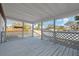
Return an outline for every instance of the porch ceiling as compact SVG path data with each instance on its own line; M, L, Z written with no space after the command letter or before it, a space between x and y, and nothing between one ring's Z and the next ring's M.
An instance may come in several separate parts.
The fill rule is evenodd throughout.
M59 19L57 18L62 18L70 16L75 15L79 13L79 4L77 3L25 3L27 4L21 3L13 3L7 4L9 3L3 4L5 3L2 4L4 12L7 18L10 18L14 20L18 20L26 22L33 23L41 21L46 20L50 18L54 18Z

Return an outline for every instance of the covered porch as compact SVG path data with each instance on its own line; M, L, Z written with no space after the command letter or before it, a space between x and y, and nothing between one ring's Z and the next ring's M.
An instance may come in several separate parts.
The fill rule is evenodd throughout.
M57 20L61 19L59 18L64 18L69 16L73 16L77 15L78 17L79 11L79 4L0 4L0 18L3 20L1 24L0 37L0 55L3 56L78 56L79 54L79 25L77 25L78 27L72 30L68 27L70 29L66 30L66 27L62 26L57 26L56 23L57 25ZM7 19L16 20L19 22L20 21L22 25L21 26L21 31L17 32L7 32ZM49 22L52 18L54 20L50 22L52 22L52 26L48 26L48 28L44 28L44 22L49 20ZM30 30L27 34L24 29L24 24L27 23L31 24L30 29ZM37 27L38 31L34 26L38 23L40 24L39 29ZM7 36L10 35L9 37ZM69 26L71 26L70 24ZM74 27L76 27L75 25ZM61 29L62 27L62 31Z

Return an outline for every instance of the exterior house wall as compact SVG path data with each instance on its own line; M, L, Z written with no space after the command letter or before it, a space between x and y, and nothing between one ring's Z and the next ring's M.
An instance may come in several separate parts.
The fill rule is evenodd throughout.
M4 21L1 15L0 16L0 43L1 41L1 32L4 31Z

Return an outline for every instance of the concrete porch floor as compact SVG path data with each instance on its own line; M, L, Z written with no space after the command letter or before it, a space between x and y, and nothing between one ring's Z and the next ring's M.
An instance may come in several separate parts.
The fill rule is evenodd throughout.
M23 39L10 41L0 44L0 56L78 56L79 55L78 51L79 52L78 50L67 47L62 45L56 44L47 40L42 40L36 37L27 37L29 38L25 38Z

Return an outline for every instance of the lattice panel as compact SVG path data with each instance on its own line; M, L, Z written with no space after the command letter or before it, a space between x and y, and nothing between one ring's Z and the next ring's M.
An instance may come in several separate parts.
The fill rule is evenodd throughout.
M62 43L63 41L64 44L74 48L78 48L79 50L78 46L79 48L79 33L75 32L56 32L56 40L62 41L59 43Z
M79 34L77 33L72 33L68 32L64 33L62 32L60 33L56 32L56 37L62 39L70 40L75 41L73 40L79 41Z
M46 40L53 40L54 34L53 32L43 32L43 39Z
M79 33L77 32L59 32L59 31L55 33L56 34L56 38L55 41L59 43L65 42L64 43L66 46L68 44L70 46L78 46L79 48ZM44 32L43 36L44 35L47 39L48 37L48 40L53 40L54 39L54 32Z

